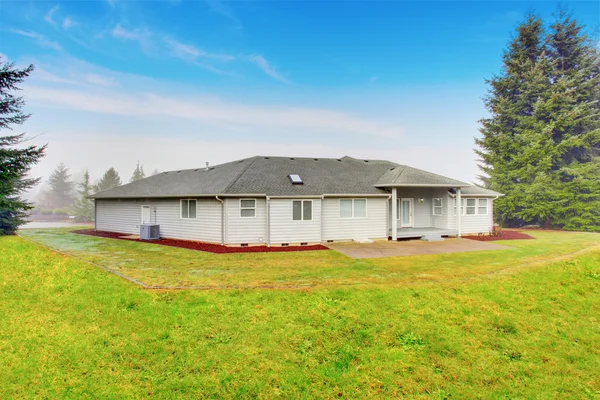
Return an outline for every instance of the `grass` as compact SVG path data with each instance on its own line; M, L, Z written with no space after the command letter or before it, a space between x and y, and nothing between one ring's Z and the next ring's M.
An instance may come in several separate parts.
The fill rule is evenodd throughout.
M560 261L542 262L545 256L571 253L583 247L589 235L540 232L538 242L544 249L530 248L524 243L514 251L535 262L510 274L497 274L474 280L417 283L355 287L323 287L307 290L148 291L79 260L55 253L17 237L0 237L0 355L0 398L399 398L600 398L600 251L590 251ZM353 261L343 258L338 277L354 276ZM109 251L94 241L78 243L79 251ZM126 247L112 250L130 253L135 243L110 241ZM506 266L520 259L501 251ZM240 265L249 266L254 259L238 254ZM401 257L381 269L390 272L395 261L403 269ZM291 263L292 258L275 259L271 265ZM234 269L234 259L228 259L221 268ZM473 253L489 264L490 255ZM336 254L323 255L337 261Z
M600 246L600 234L537 231L532 233L538 240L497 241L512 247L507 250L355 260L334 251L325 251L285 253L215 254L144 243L93 237L69 233L69 229L41 229L37 230L24 230L21 234L26 238L88 261L100 264L151 286L211 287L218 288L295 287L370 286L384 285L388 287L410 283L452 280L472 278L519 265L546 261L594 246Z

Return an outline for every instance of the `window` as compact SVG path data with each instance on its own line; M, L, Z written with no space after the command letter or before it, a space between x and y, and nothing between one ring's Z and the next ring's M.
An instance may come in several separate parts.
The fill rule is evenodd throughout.
M241 199L240 202L240 217L245 218L254 218L256 215L256 200L254 199Z
M476 213L476 200L478 199L473 199L469 198L467 200L466 215L475 215Z
M312 200L293 200L292 203L292 217L294 221L312 221Z
M181 218L184 219L195 219L196 217L196 200L191 200L187 199L185 200L181 200L180 204L181 212Z
M486 199L479 199L478 202L479 207L478 208L478 214L481 215L487 215L488 213L488 200Z
M440 198L433 198L433 215L441 215L443 214L442 199Z
M302 179L298 174L290 174L288 176L292 184L297 185L301 185L303 184L303 180Z
M340 199L340 218L367 218L367 199Z

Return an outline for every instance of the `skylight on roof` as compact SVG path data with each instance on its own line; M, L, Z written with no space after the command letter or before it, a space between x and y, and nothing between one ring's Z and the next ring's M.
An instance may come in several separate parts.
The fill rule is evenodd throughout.
M290 173L289 178L292 184L303 184L303 181L301 177L297 174L291 174Z

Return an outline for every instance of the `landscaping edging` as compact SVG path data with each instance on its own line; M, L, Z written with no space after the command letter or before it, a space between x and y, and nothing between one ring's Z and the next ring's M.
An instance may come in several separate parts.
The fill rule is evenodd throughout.
M125 237L128 235L120 233L103 231L96 231L92 229L86 229L82 230L76 230L69 232L78 234L98 237L133 241L167 246L207 252L218 254L245 253L287 252L304 251L309 251L330 250L327 247L319 244L315 245L275 247L263 246L231 247L215 244L175 239L163 239L148 241L141 241L140 239Z

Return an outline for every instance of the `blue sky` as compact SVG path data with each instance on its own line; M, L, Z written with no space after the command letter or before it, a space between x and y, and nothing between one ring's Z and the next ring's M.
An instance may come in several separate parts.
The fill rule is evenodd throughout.
M116 167L126 181L139 159L147 171L189 168L258 154L330 157L384 158L472 182L477 174L472 138L478 135L477 120L486 114L481 99L486 93L485 79L500 71L502 52L519 22L533 9L549 21L559 3L547 1L526 2L282 1L67 1L0 1L0 53L20 65L35 63L38 69L23 88L28 111L34 114L23 130L50 144L47 158L33 171L43 176L62 160L77 174L87 167L95 180L110 166ZM567 2L577 19L592 31L600 22L599 2Z

